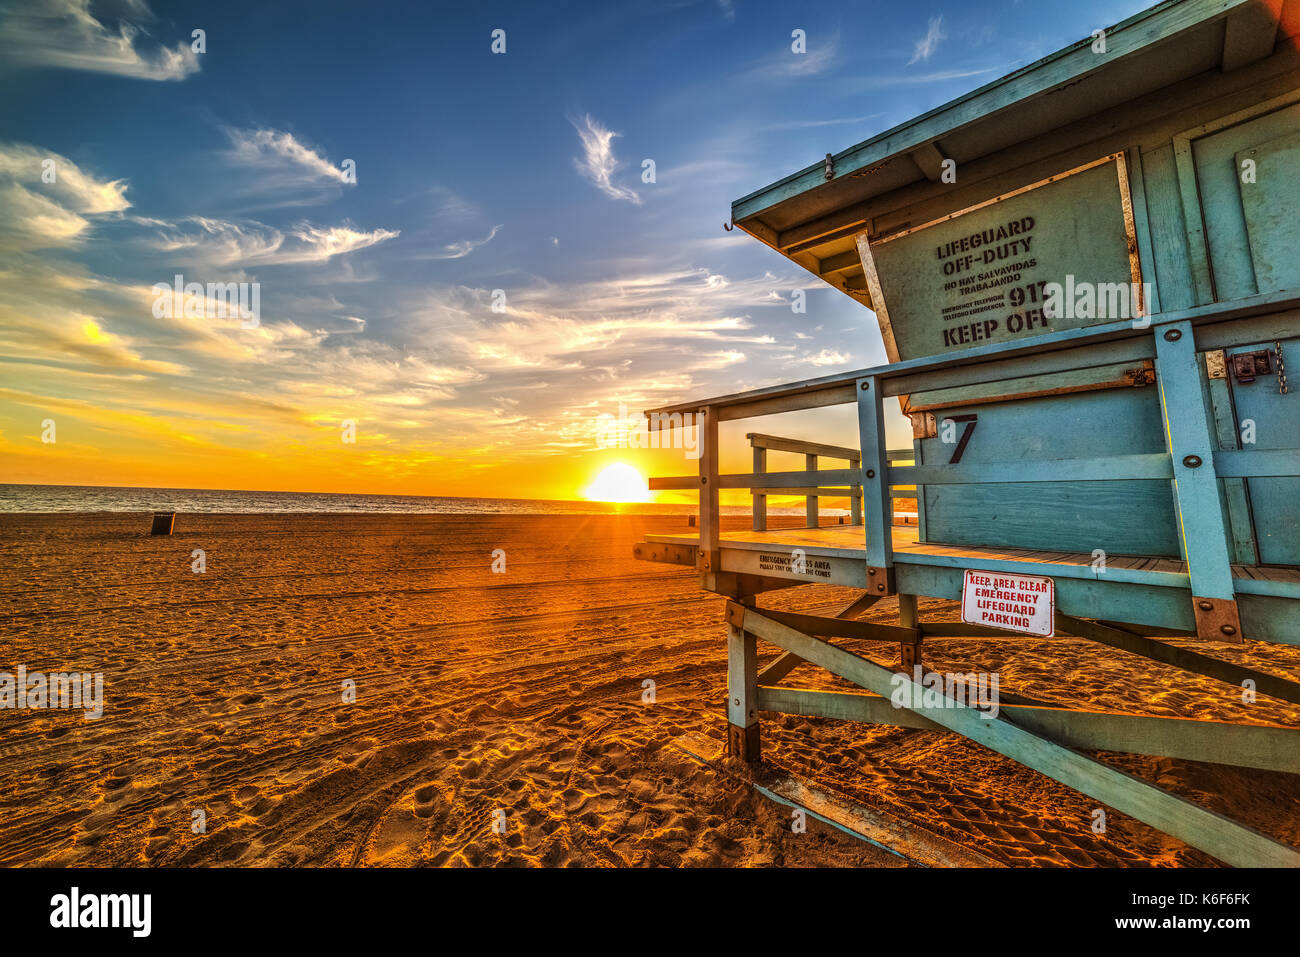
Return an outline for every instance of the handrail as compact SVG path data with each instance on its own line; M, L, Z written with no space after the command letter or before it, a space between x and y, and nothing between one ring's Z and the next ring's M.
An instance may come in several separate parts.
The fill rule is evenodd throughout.
M1168 480L1174 477L1172 458L1166 453L1144 453L1079 459L1054 459L930 466L889 466L886 478L888 486L991 484L1008 483L1050 483L1064 481ZM828 490L855 486L860 472L854 468L820 470L720 474L717 478L718 489L762 489L775 490L815 488ZM698 476L650 477L651 490L692 489L700 485ZM1265 470L1264 474L1294 475L1295 471L1284 471L1279 467ZM1300 450L1285 450L1290 461L1300 461Z
M752 447L760 447L775 451L822 455L833 458L841 458L851 462L861 462L861 452L857 449L760 433L746 433Z
M851 524L862 525L861 451L855 449L759 433L748 433L754 455L754 471L750 473L720 474L716 477L716 489L749 489L753 499L753 531L766 531L766 499L769 494L802 495L806 500L807 528L817 528L819 522L818 499L822 497L850 498ZM770 472L766 471L766 452L770 450L805 454L807 467L804 471ZM649 490L684 490L700 488L700 476L651 477L648 481ZM894 498L916 498L915 486L910 481L890 482L891 515ZM816 464L820 455L846 459L851 465L846 469L819 469ZM887 459L891 462L913 462L915 454L911 448L887 450ZM905 469L913 466L890 466Z
M821 456L845 460L852 469L861 469L861 452L857 449L759 433L747 433L753 452L754 475L766 473L766 454L768 450L804 454L808 473L819 473L818 462ZM823 483L815 480L810 483L791 488L787 494L803 493L806 501L806 527L819 528L819 498ZM754 531L766 531L768 486L750 485L753 511L752 526ZM862 487L859 481L844 483L845 492L837 493L849 496L851 508L851 525L862 524Z

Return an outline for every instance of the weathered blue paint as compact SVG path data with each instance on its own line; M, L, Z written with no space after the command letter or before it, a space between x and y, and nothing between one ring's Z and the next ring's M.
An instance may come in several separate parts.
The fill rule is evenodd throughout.
M1276 369L1276 346L1281 345L1284 364L1287 356L1295 357L1296 391L1280 392L1277 374L1259 376L1252 382L1237 381L1232 375L1226 380L1231 391L1238 433L1249 438L1228 462L1220 461L1228 456L1216 455L1215 470L1228 469L1247 478L1246 489L1250 504L1260 561L1265 564L1300 565L1300 488L1300 441L1300 337L1277 342L1263 342L1227 350L1229 365L1233 355L1264 350L1269 353Z
M1172 475L1161 428L1159 401L1154 389L1117 389L975 406L957 406L938 413L939 435L921 441L927 461L945 461L954 455L954 445L944 440L961 429L944 427L956 414L978 415L959 465L917 468L908 476L895 469L895 480L927 485L926 510L928 540L959 544L1008 546L1090 553L1178 557L1179 550L1170 483ZM952 485L941 473L950 469L970 484Z
M1214 444L1210 427L1210 413L1204 402L1200 379L1202 366L1197 359L1191 325L1185 322L1166 326L1156 338L1159 383L1170 455L1173 461L1176 504L1182 529L1194 596L1230 600L1233 596L1227 533L1218 484L1213 465Z
M861 481L864 497L864 524L868 567L882 571L879 583L889 589L893 563L892 540L892 501L889 491L889 465L879 380L874 377L865 377L857 381L859 430L862 454Z

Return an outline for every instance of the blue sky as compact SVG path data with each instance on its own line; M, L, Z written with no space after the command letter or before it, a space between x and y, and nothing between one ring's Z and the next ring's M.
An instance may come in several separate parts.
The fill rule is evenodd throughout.
M0 242L6 263L0 271L0 461L6 481L571 497L611 454L593 442L596 416L866 366L884 361L873 315L740 232L724 233L730 201L1133 14L1145 3L621 3L597 4L172 3L3 0L0 12ZM151 287L180 273L190 282L259 282L261 323L154 316ZM830 415L806 428L843 441L846 419ZM642 468L679 473L682 463L643 457ZM791 313L790 294L808 289L807 314ZM340 445L342 421L356 422L358 442ZM58 422L58 443L40 441L47 417ZM492 30L505 29L506 53L492 54ZM807 53L791 51L793 29L806 31ZM58 181L42 181L42 160L54 160ZM654 160L656 182L642 182L642 160ZM206 50L193 51L192 30L205 30ZM505 293L505 312L492 312L493 290ZM341 173L345 160L355 161L355 184Z

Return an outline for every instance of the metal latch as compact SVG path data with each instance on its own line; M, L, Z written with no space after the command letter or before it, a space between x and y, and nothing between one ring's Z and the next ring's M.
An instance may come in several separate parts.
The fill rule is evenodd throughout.
M1238 382L1248 383L1255 381L1256 377L1272 374L1273 369L1271 352L1266 349L1246 353L1241 353L1231 356L1234 375Z

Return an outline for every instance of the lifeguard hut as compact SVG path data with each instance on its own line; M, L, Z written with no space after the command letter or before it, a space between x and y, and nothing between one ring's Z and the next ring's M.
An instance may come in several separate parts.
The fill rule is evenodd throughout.
M902 680L912 682L929 638L1070 634L1223 681L1228 695L1250 681L1257 693L1300 704L1300 685L1187 648L1168 639L1300 644L1300 395L1287 385L1288 362L1300 367L1300 0L1169 0L988 85L733 202L732 223L876 314L890 364L648 411L652 430L694 421L702 433L698 476L651 479L652 489L699 489L699 536L653 535L636 547L640 558L696 567L704 588L727 597L729 751L752 762L760 758L759 714L774 712L953 730L1234 865L1298 865L1298 851L1081 753L1076 748L1128 751L1300 774L1300 730L1006 704L995 718L973 706L892 706L898 673L835 645L835 637L899 643ZM754 431L754 472L719 475L719 422L855 403L861 446L845 449ZM808 582L854 586L862 596L834 619L759 608L762 593ZM762 507L766 493L806 495L809 527L769 531ZM755 501L753 531L721 533L718 502L721 489L750 489ZM862 687L853 694L780 687L781 679L807 661ZM961 623L920 621L916 596L962 600ZM911 419L911 448L887 449L883 419L892 401ZM826 496L851 497L855 524L820 525L816 502ZM897 600L898 624L857 622L860 611L889 596ZM768 448L807 455L804 471L767 471ZM917 501L915 526L895 525L892 504L900 496ZM785 653L760 672L759 640ZM845 468L818 468L825 457L844 459Z

